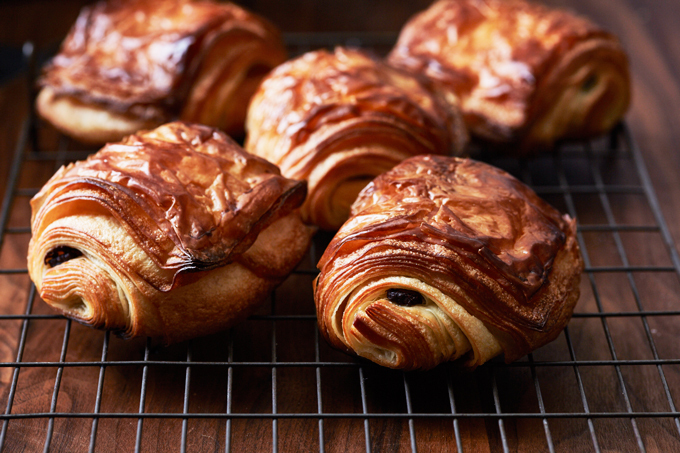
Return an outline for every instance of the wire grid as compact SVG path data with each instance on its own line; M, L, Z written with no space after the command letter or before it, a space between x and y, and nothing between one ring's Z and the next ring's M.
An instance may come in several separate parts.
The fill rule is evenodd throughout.
M317 331L310 283L317 272L314 265L331 237L317 235L309 256L257 314L228 332L166 348L147 340L125 340L83 327L46 309L28 280L26 268L6 265L0 253L0 278L5 282L23 279L26 289L15 294L18 313L0 315L0 330L17 333L9 339L15 359L0 364L8 379L1 381L0 449L13 450L26 441L26 429L35 447L56 451L142 450L219 451L454 451L511 451L529 448L550 451L672 451L680 446L680 414L676 407L680 385L680 355L676 346L680 311L680 258L663 218L640 153L623 124L602 140L561 145L554 153L530 159L515 159L483 154L478 157L511 172L560 209L579 219L579 240L585 260L581 300L570 324L556 341L510 365L495 359L471 373L460 370L456 364L445 364L429 372L403 372L384 369L330 349ZM27 201L57 167L84 157L92 150L74 150L72 143L61 137L56 151L39 147L43 127L31 112L22 125L0 213L0 252L10 244L26 243L30 232ZM297 53L338 42L379 47L393 42L385 36L292 35L287 38Z

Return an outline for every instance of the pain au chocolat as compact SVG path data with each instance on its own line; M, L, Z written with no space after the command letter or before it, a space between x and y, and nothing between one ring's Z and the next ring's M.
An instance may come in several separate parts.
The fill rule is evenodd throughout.
M387 173L379 176L362 191L352 207L352 215L334 237L318 264L320 273L315 282L315 299L320 332L333 346L371 360L383 366L402 369L429 369L441 363L459 359L468 366L475 367L502 353L508 363L555 339L567 324L579 296L580 274L583 267L576 236L576 222L567 215L562 215L514 177L490 165L467 159L439 156L416 156L403 162Z
M231 3L181 0L107 0L84 7L57 54L46 67L40 80L41 90L37 99L37 111L61 131L83 142L97 144L118 140L141 129L149 129L177 118L220 128L231 135L242 135L248 102L263 76L273 67L285 61L286 53L279 31L266 20Z
M426 153L441 154L460 153L466 142L467 136L458 111L447 107L414 76L393 68L359 50L338 47L334 51L320 50L307 53L276 68L264 80L251 102L246 122L246 149L278 165L285 176L309 181L309 195L302 209L303 219L326 230L337 230L349 215L349 208L359 191L375 177L410 156Z
M274 165L246 152L223 133L205 126L175 122L129 136L119 143L110 143L88 159L61 168L32 200L32 234L28 256L28 270L39 294L46 302L67 316L90 326L117 331L124 337L151 336L170 343L222 330L249 314L293 269L306 253L311 236L310 229L302 223L297 209L304 199L306 191L305 183L283 177Z
M485 141L509 144L523 154L551 147L556 140L592 138L611 129L625 115L630 99L630 77L627 57L617 38L586 19L564 10L554 9L520 0L439 0L409 20L402 30L397 43L387 58L390 64L426 75L440 90L456 94L467 125L472 135Z

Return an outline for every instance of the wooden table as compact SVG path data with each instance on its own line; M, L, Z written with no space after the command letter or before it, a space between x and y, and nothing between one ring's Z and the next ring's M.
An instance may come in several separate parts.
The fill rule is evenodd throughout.
M0 198L10 182L12 203L0 241L0 375L0 414L12 414L0 433L6 451L36 451L48 446L51 451L153 451L225 451L420 451L550 451L680 451L680 425L677 410L680 400L680 273L675 262L680 242L680 150L680 36L677 31L680 3L633 0L549 0L549 4L569 7L588 16L618 35L630 54L635 96L626 121L659 203L652 207L636 172L635 153L609 159L595 148L592 158L566 160L564 177L570 185L569 196L551 192L551 184L540 180L554 161L498 162L512 171L532 178L541 194L565 210L574 210L585 227L581 237L588 251L589 271L584 276L581 301L567 333L513 367L494 362L469 374L449 365L427 373L400 373L365 364L330 349L316 334L310 288L315 260L328 237L318 237L314 253L255 318L229 332L166 348L144 340L124 341L61 319L32 294L25 270L30 193L53 173L61 159L22 161L15 174L11 168L27 109L25 80L17 78L0 85ZM379 38L396 33L407 17L426 6L427 1L367 1L331 2L261 0L246 4L275 21L285 32L378 32ZM30 39L39 51L58 43L74 21L83 0L0 2L0 45L19 47ZM58 145L58 138L47 130L40 143ZM669 237L657 229L659 212ZM675 256L664 240L675 242Z

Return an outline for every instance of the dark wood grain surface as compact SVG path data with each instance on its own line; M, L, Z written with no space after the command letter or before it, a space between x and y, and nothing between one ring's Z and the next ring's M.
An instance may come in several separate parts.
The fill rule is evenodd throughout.
M166 348L141 339L125 341L53 316L53 311L32 294L25 270L30 191L44 182L62 162L57 158L47 161L26 161L19 170L6 230L0 238L0 342L0 362L27 366L0 366L0 414L74 413L81 416L33 416L1 421L4 451L88 451L92 445L95 451L155 451L232 451L392 451L448 452L460 447L467 452L526 451L680 451L680 424L673 413L680 404L680 315L680 282L662 235L652 228L634 228L615 234L596 226L582 232L591 268L639 266L642 272L592 272L584 276L581 302L567 332L514 367L493 363L468 374L448 365L427 373L399 373L360 363L318 341L311 300L311 279L316 257L328 238L317 238L316 252L300 267L307 271L290 277L257 317L225 333ZM680 2L631 0L545 0L548 4L567 7L586 15L619 36L630 55L634 87L633 104L625 120L640 151L676 251L680 240L680 39ZM286 32L397 32L407 17L429 4L425 1L352 0L347 2L254 0L244 4L270 18ZM60 41L86 1L0 1L0 47L17 50L27 40L34 42L39 54ZM546 191L543 195L562 210L574 209L583 225L607 225L613 217L618 225L654 225L657 220L642 193L578 194L569 200ZM14 153L28 109L26 80L16 77L0 85L0 196L4 197ZM574 161L567 165L566 178L573 185L640 185L631 159ZM503 162L511 171L529 176L539 186L550 178L550 161L538 159L525 168L514 162ZM451 414L451 400L462 418L388 416L392 414ZM40 136L43 146L57 148L60 138L48 129ZM201 413L201 418L138 416L141 406L145 414ZM499 411L508 414L538 414L534 417L479 417ZM558 416L587 411L598 414L592 418ZM364 411L388 415L365 419L360 416ZM272 361L307 365L272 367ZM305 415L275 419L272 413ZM9 315L33 314L30 322ZM319 403L328 417L318 420ZM628 412L660 415L626 417ZM660 272L645 272L644 267L668 269ZM97 412L111 415L106 417L84 416ZM160 361L171 361L173 365L154 365ZM335 417L331 414L356 414L350 417ZM543 366L527 366L529 359ZM541 419L541 409L552 416ZM228 420L226 410L238 415ZM186 361L199 363L187 369Z

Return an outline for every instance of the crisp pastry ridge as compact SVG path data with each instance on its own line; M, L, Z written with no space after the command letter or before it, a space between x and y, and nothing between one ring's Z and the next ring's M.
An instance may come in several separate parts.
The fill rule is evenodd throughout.
M286 51L279 31L268 21L232 3L184 0L107 0L84 7L57 54L45 68L39 82L41 89L37 101L37 108L40 114L63 132L84 142L98 144L118 140L138 130L152 128L171 120L176 119L218 127L231 135L242 135L248 100L267 71L286 60Z
M461 153L467 141L467 134L458 111L445 105L414 76L386 65L381 61L360 50L338 47L332 51L322 50L309 52L278 67L265 78L251 101L246 122L246 149L278 165L284 175L309 182L309 196L302 208L303 219L327 230L337 230L349 214L349 208L359 191L376 176L410 156L425 153L438 154Z
M318 264L320 273L315 282L315 300L320 331L333 347L362 356L387 367L405 369L428 369L444 362L460 359L469 367L475 367L502 353L511 362L555 339L567 324L579 297L580 275L583 267L576 236L576 222L567 215L562 215L514 177L495 167L469 159L429 155L412 157L376 179L363 190L352 207L352 215L333 238Z
M28 255L29 274L42 298L64 314L87 325L117 331L124 337L143 336L157 337L169 343L221 330L246 316L289 274L306 253L312 231L302 223L297 209L305 198L306 184L283 177L276 166L248 153L221 131L205 126L176 122L129 136L119 143L110 143L86 160L63 166L32 200L32 234Z
M521 0L438 0L427 9L413 16L402 29L397 43L388 56L390 64L424 74L443 91L455 93L471 135L489 142L509 143L522 154L551 147L557 140L590 138L608 131L624 116L630 101L630 76L627 56L617 38L585 18L561 9L554 9Z

